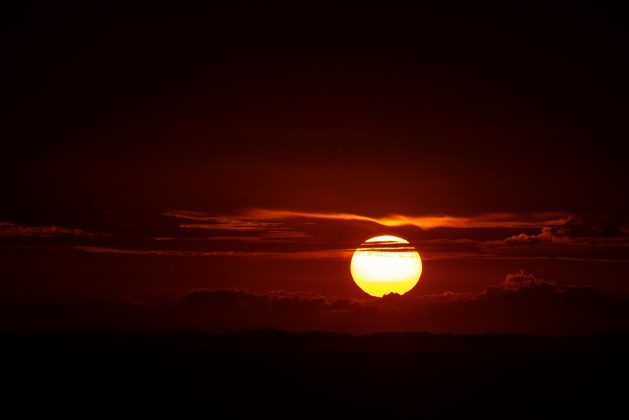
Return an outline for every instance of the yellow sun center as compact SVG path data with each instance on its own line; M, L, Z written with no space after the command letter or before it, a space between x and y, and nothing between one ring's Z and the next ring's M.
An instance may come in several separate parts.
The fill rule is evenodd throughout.
M422 272L422 263L418 251L407 241L398 237L386 235L372 238L363 243L353 254L350 269L355 282L364 291L370 295L380 297L388 293L395 293L402 294L408 292L417 284Z

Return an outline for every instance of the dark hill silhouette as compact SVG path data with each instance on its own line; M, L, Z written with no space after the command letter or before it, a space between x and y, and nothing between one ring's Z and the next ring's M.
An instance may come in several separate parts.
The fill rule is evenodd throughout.
M99 414L171 414L184 418L196 413L205 418L351 418L371 417L394 418L446 418L480 416L487 418L536 418L592 415L596 419L624 411L624 381L629 373L629 335L605 335L566 337L546 337L519 335L435 335L424 333L387 333L359 336L325 333L289 333L273 329L231 334L171 333L154 334L128 333L7 334L0 336L3 353L3 409L16 409L24 415L55 413L86 418Z

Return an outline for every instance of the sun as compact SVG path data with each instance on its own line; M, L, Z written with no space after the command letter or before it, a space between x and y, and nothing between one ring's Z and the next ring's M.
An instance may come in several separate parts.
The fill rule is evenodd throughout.
M388 293L404 294L410 290L417 284L422 272L422 263L419 253L408 241L398 237L386 235L371 238L366 241L354 252L350 267L352 276L357 285L368 294L372 296L381 297Z

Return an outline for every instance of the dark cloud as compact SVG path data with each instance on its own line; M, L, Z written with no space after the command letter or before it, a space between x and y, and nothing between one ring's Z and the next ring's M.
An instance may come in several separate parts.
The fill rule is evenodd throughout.
M541 279L536 278L534 274L526 274L522 269L519 273L513 274L507 274L504 280L500 286L503 290L507 290L517 292L538 287L550 287L552 284L545 282Z
M5 304L2 328L10 330L70 330L197 331L227 332L271 328L293 331L320 331L362 333L386 331L425 331L437 333L473 333L488 332L568 335L627 331L629 323L629 297L592 288L564 286L543 280L521 271L515 274L508 274L502 283L477 294L463 293L450 293L417 297L391 294L379 299L346 299L325 297L320 295L279 291L257 294L239 290L195 291L178 299L149 296L131 297L116 301L54 304L16 303Z
M31 238L43 238L64 237L93 239L98 238L105 238L110 236L107 234L90 232L82 229L57 226L30 226L4 221L0 221L0 238L22 237Z
M141 249L117 248L98 246L65 246L53 248L62 250L69 249L94 254L142 255L164 256L207 257L252 257L268 259L291 259L304 260L335 259L346 258L351 255L352 250L336 249L331 249L307 251L292 251L282 250L278 251L252 250L189 250L167 249Z
M531 234L521 233L507 238L506 241L511 243L524 242L546 242L565 243L606 238L613 238L626 237L626 233L619 218L615 218L604 215L593 216L589 215L570 215L563 225L543 226L538 234Z
M545 226L537 233L520 233L508 237L503 241L487 242L488 247L497 253L505 256L567 258L577 259L629 261L629 237L623 229L621 224L609 218L603 217L594 218L571 216L565 225L559 226Z
M558 242L566 242L568 238L565 238L556 234L556 230L551 227L543 227L540 233L534 234L530 234L522 233L508 237L504 241L509 244L528 243Z

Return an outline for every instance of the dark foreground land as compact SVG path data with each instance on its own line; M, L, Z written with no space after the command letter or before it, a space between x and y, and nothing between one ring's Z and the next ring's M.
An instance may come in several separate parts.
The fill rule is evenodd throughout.
M362 417L403 418L454 418L459 416L493 418L626 418L629 411L629 335L556 338L504 335L455 336L422 334L382 334L359 336L313 333L296 334L273 331L260 331L237 334L125 334L103 333L20 335L0 336L2 351L2 406L4 411L18 409L19 418L31 413L89 418L99 414L128 415L172 414L176 417L223 418L358 418Z

